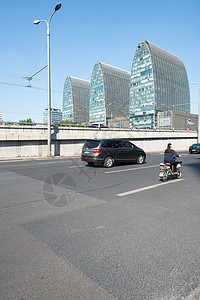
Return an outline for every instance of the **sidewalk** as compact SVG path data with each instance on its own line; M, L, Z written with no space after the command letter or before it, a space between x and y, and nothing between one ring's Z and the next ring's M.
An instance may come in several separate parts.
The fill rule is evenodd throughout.
M51 157L8 157L0 158L0 162L17 161L25 161L38 160L42 160L57 159L61 159L74 158L78 158L81 156L53 156Z

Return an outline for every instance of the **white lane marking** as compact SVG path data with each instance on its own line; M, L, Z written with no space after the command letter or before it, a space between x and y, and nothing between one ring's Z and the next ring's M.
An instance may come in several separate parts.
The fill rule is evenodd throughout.
M157 167L160 165L151 165L153 166L139 167L132 168L119 170L109 171L105 172L106 174L115 173L129 171L139 170L138 169L140 170L148 168Z
M145 187L133 190L126 192L118 194L116 195L120 197L121 197L136 193L147 190L152 189L158 187L160 187L167 184L178 182L185 180L183 179L178 179L176 180L170 181L162 183L157 184L150 186Z
M69 166L69 168L80 168L84 165L77 165L75 166Z
M56 158L51 161L46 161L46 162L42 159L14 159L6 160L0 159L0 163L9 163L26 162L36 162L42 164L47 164L57 162L57 163L70 162L75 159L77 159L80 157L75 157L77 158L67 159L66 160L63 158ZM60 161L61 160L63 161Z
M64 164L66 162L73 162L70 160L59 161L53 160L55 161L45 162L38 163L38 165L51 164L55 164L60 163Z
M0 175L0 179L1 181L10 180L21 178L21 179L27 176L23 176L15 175L17 176L13 175L14 176L5 176L7 177L2 176L2 179Z
M0 163L7 163L20 162L24 162L33 161L29 159L27 159L19 160L21 159L17 160L18 159L5 160L1 159L3 160L0 160Z
M180 154L180 158L182 156L186 156L190 154L188 153L183 153L185 154ZM158 153L160 154L164 154L164 152L162 153Z

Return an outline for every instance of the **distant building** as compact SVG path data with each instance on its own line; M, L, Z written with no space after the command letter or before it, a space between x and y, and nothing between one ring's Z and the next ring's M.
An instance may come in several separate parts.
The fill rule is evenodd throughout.
M184 112L174 111L167 111L163 112L159 112L157 115L157 128L160 129L175 129L190 130L197 130L198 128L198 115Z
M91 81L91 88L89 110L89 115L90 123L97 123L108 124L108 120L114 119L118 117L127 117L129 114L129 103L130 81L130 73L121 69L99 62L94 65Z
M1 124L3 120L2 119L2 113L0 113L0 122Z
M63 115L62 119L65 120L72 121L75 123L85 123L89 122L89 104L90 86L90 82L86 80L75 78L71 76L67 77L64 84L63 97Z
M131 73L130 96L130 125L134 128L152 128L156 126L156 114L159 112L171 110L181 111L189 113L190 111L190 94L187 73L183 61L178 57L145 40L140 42L136 49L133 60Z
M62 120L62 111L59 109L57 109L51 108L51 124L55 124L54 125L58 123ZM44 124L48 124L48 109L45 109L44 113L43 111L43 122Z
M130 126L130 121L129 116L125 117L117 117L113 119L109 119L107 123L107 126L111 128L129 128Z

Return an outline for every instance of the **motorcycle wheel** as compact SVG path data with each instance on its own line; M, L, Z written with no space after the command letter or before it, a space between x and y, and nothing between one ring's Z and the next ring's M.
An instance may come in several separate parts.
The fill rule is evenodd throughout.
M168 177L166 170L163 174L162 180L164 181L162 182L166 182Z
M182 174L180 170L177 170L177 177L179 180L182 176Z

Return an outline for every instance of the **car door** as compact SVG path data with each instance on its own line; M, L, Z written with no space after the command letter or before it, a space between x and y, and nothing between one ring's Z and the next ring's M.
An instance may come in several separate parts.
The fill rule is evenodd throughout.
M129 160L128 155L129 157L130 148L129 150L127 143L126 145L125 141L122 140L115 143L115 160L119 162L125 162Z
M137 157L137 150L136 150L134 145L128 141L124 141L123 144L122 151L121 149L121 154L120 156L122 161L129 162L129 161L131 162L136 161Z
M112 156L110 157L115 158L115 153L114 142L111 138L111 140L107 139L109 140L105 140L103 144L103 154L104 158L108 156Z

